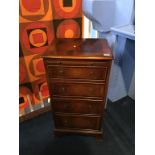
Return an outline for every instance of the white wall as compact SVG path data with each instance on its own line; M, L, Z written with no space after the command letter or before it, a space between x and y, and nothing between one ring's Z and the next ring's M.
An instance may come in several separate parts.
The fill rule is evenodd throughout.
M98 31L93 28L92 23L88 18L84 16L84 38L98 38Z
M90 38L90 31L89 33L90 29L89 31L90 24L90 20L86 17L84 15L84 38Z

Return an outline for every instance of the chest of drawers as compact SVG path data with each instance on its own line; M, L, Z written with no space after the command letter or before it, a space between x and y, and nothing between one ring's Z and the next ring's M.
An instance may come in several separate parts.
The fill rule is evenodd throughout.
M51 100L52 112L54 120L55 127L54 131L56 135L73 133L90 135L98 137L102 137L102 126L104 115L104 108L107 92L109 75L111 66L112 58L112 54L111 50L108 46L107 40L102 39L56 39L49 48L47 52L43 56L46 73Z

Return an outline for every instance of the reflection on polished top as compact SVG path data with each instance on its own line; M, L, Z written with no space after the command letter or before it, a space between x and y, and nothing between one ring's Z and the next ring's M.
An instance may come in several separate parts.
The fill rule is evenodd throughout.
M112 52L108 45L108 44L107 40L103 39L55 39L51 44L48 49L44 54L42 57L56 58L60 58L75 59L98 59L105 60L113 59Z

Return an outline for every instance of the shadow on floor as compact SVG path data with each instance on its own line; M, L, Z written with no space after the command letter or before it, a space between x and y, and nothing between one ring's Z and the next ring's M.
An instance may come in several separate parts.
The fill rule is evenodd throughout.
M48 112L40 116L28 121L26 121L20 124L20 141L19 154L22 155L62 155L60 154L67 155L134 155L134 143L135 135L134 137L135 129L134 131L135 125L134 119L135 117L135 105L133 99L126 97L112 104L109 100L108 102L105 117L103 124L103 128L104 132L102 141L96 141L96 139L92 137L86 136L78 136L74 135L66 136L59 138L55 138L52 131L54 127L52 119L52 116L50 112Z

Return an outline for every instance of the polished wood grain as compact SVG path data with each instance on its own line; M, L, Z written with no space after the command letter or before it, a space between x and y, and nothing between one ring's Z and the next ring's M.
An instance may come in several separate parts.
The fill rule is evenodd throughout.
M59 65L68 66L66 65L75 66L93 66L91 67L96 66L100 66L98 67L104 66L102 67L106 66L110 67L110 61L108 60L103 60L105 61L101 60L97 60L96 62L95 58L93 59L84 59L86 60L80 59L81 60L77 59L74 60L74 58L72 59L62 58L64 59L60 58L62 59L58 58L52 58L52 59L45 56L46 60L45 62L44 60L45 66L46 67L48 68L48 65L57 65L55 66Z
M101 67L103 66L93 66L95 67L89 66L60 66L61 65L56 66L52 65L48 65L47 67L48 69L49 77L54 78L72 79L83 80L101 80L105 81L106 80L108 67L107 66Z
M101 116L84 115L75 115L69 114L71 115L65 114L55 114L55 124L56 128L60 128L77 129L86 129L99 130L100 128L100 126Z
M69 113L76 114L74 113L81 114L102 114L103 112L103 108L104 100L99 100L85 99L81 99L65 98L54 98L52 101L53 109L54 109L56 113Z
M108 45L107 41L103 39L55 39L46 53L43 55L46 72L47 79L50 93L53 118L54 118L55 127L54 131L55 135L72 134L78 134L91 135L97 138L102 138L102 124L104 116L104 107L107 93L110 70L113 57L112 52Z
M49 47L46 53L44 53L43 57L50 58L60 58L66 59L64 58L71 59L90 59L107 60L111 60L113 56L112 57L112 52L108 45L108 44L107 40L103 39L55 39Z
M81 135L92 136L96 137L97 141L98 139L101 140L102 139L102 135L103 131L102 130L98 130L86 129L82 129L78 130L74 129L68 129L62 128L64 129L56 128L54 130L56 136L62 137L64 134L71 135L72 134Z
M52 93L53 97L59 97L57 96L62 97L60 96L65 97L79 97L77 98L81 97L84 98L82 97L95 98L101 98L101 100L104 96L105 90L105 84L103 83L98 83L82 82L71 82L65 81L67 82L61 81L51 81L50 85L49 85L51 88L52 89Z

